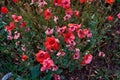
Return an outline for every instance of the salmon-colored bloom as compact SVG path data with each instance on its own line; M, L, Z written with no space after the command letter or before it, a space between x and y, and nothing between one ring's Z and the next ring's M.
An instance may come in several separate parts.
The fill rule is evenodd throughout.
M2 6L0 12L4 13L5 14L9 13L8 12L8 9L7 8L3 6L3 8Z
M38 63L43 64L43 61L48 58L50 58L50 55L48 54L49 53L42 50L39 50L37 54L35 55L36 57L37 62L40 62Z
M52 18L52 14L50 10L51 9L46 9L44 12L44 16L45 20L50 20L48 19Z
M53 50L51 49L58 50L59 50L59 43L58 45L59 41L59 40L53 37L46 37L46 43L45 41L44 45L47 50Z

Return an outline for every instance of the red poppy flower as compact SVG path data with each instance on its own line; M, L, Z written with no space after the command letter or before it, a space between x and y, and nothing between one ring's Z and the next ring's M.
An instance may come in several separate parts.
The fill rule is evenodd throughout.
M15 22L19 22L22 18L22 16L17 16L14 14L13 13L12 18Z
M53 50L51 49L58 50L59 50L58 40L53 37L47 37L46 39L46 43L45 41L44 45L47 50Z
M48 19L52 18L52 14L50 10L51 9L46 9L44 12L44 16L45 20L50 20Z
M54 0L54 5L57 6L61 6L62 0Z
M12 22L11 21L9 27L8 25L4 28L8 31L10 31L14 29L15 28L15 24Z
M114 1L115 3L115 0L106 0L106 4L107 3L111 5L113 4Z
M2 8L1 6L1 12L5 14L9 13L8 12L8 9L7 8L3 6Z
M82 3L86 3L88 1L86 0L79 0L81 4Z
M93 56L90 54L86 54L88 55L85 55L81 64L84 66L84 65L89 64L91 63Z
M24 54L25 55L22 55L21 59L22 57L22 61L26 61L28 58L28 56Z
M113 17L112 16L108 16L108 21L112 21L113 19Z
M36 56L36 60L39 62L40 62L41 65L45 59L50 58L50 55L48 54L49 53L42 50L39 50L37 54L34 56Z
M72 33L65 33L64 35L63 33L64 40L67 44L70 40L74 40L75 38L74 34Z

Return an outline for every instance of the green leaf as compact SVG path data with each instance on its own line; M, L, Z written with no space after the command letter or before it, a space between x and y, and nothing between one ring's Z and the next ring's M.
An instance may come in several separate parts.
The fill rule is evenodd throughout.
M37 66L34 66L30 68L31 74L32 79L34 80L38 77L40 73L38 72L40 72L39 67L40 69L40 65L35 65Z
M47 75L46 73L46 76L42 79L45 80L51 80L52 75L53 75L51 71L49 71Z
M116 2L120 2L120 0L116 0Z

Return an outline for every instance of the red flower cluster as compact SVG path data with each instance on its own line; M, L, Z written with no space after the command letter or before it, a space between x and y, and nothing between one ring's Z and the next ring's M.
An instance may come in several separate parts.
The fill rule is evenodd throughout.
M46 49L46 50L50 50L54 49L55 50L59 50L59 43L58 45L59 40L53 37L46 37L46 43L45 41L44 45Z
M7 8L3 6L3 8L2 6L0 12L4 13L5 14L9 13L8 12L8 9Z
M70 0L54 0L54 5L56 6L60 6L66 9L69 8L70 8L70 2L71 4Z
M50 58L50 55L48 54L49 53L42 50L39 50L37 54L36 55L36 60L39 62L41 63L39 64L43 64L43 61L48 58Z
M42 65L41 70L42 71L44 71L50 69L54 69L55 66L53 60L51 59L49 54L47 54L49 53L42 50L39 50L37 54L34 56L36 56L36 60Z
M44 16L45 20L50 20L48 19L52 18L52 14L50 10L51 9L46 9L44 12Z

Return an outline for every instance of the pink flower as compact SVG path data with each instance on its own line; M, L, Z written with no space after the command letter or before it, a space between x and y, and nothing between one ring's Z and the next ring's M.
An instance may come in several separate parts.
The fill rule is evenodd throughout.
M67 19L71 18L71 15L66 14L64 17L64 21L69 20Z
M52 71L57 71L58 70L58 66L54 65L53 67L52 65Z
M77 43L73 40L68 40L67 44L68 42L68 45L73 46L77 45L75 44Z
M53 77L54 75L54 80L61 80L60 77L60 75L54 74Z
M120 13L117 15L118 19L120 19Z
M64 53L61 49L56 55L59 57L60 56L64 56L65 55L65 51Z
M26 22L21 22L20 24L20 28L22 28L26 26Z
M43 71L51 69L54 65L53 59L52 61L50 58L48 58L44 60L41 68L41 71Z
M105 57L105 53L100 51L98 55L100 57Z
M20 37L20 33L18 33L17 30L14 34L14 39L18 39Z
M24 51L25 53L26 49L25 45L21 45L23 46L21 47L22 51Z
M70 8L70 0L62 0L62 7L66 9L69 8Z
M74 32L76 28L73 26L68 28L68 32Z
M7 40L12 40L13 38L13 36L12 35L8 35L7 38Z
M67 15L71 15L72 17L73 13L73 10L70 8L69 8L65 10L65 14Z
M30 30L29 26L28 28L25 29L25 32L29 32Z
M79 18L80 16L80 15L79 11L75 10L77 11L74 11L74 15Z
M80 58L80 53L76 52L75 54L74 52L73 59L76 60Z
M59 18L57 17L59 16L54 16L54 21L56 24Z
M91 63L93 56L90 54L86 54L83 59L81 64L84 66L84 65L89 64Z
M36 0L31 0L31 4L32 3L36 2Z
M78 37L82 39L85 38L86 35L85 35L84 31L80 29L80 30L77 31Z
M15 22L20 22L18 21L22 20L22 16L17 16L14 14L13 13L12 18Z
M81 28L81 24L77 24L69 23L68 26L69 28L74 27L76 31L80 28Z
M79 48L75 48L75 52L78 53L80 52L80 49Z
M57 32L59 32L61 34L65 32L66 28L66 26L62 26L61 28L59 27L57 28Z
M116 34L120 35L120 31L119 30L115 32L118 33Z
M54 30L55 29L52 29L48 28L45 32L46 35L50 35L53 34Z
M17 41L15 44L17 47L20 43L20 41Z
M40 7L44 7L44 5L47 5L47 2L43 0L39 0L38 3Z
M87 36L89 38L93 37L92 36L92 33L88 33Z

